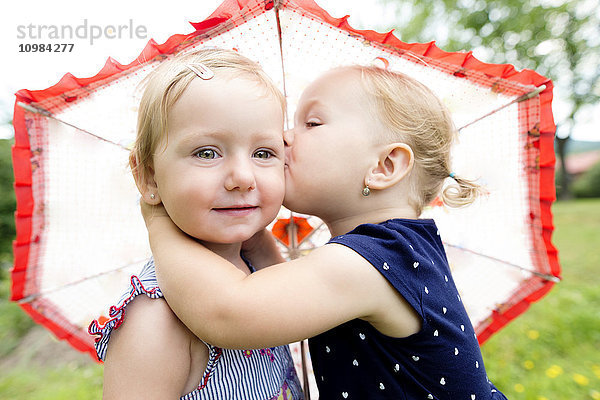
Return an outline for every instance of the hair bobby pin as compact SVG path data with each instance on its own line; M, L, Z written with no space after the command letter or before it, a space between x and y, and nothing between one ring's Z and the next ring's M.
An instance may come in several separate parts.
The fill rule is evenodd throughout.
M197 62L193 65L191 64L187 64L186 67L196 74L198 77L204 80L208 80L214 77L214 73L212 70L202 63Z
M450 178L455 179L456 179L456 174L453 172L452 171L449 175Z

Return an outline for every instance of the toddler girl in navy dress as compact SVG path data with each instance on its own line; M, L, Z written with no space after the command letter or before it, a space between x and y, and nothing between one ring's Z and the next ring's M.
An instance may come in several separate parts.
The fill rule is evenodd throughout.
M481 190L478 185L451 172L450 151L457 132L446 108L427 87L407 76L374 67L354 66L332 70L305 89L296 111L294 128L286 132L286 193L283 205L294 211L318 216L326 223L333 236L329 243L298 259L284 263L273 250L272 237L264 230L247 243L250 260L277 264L248 277L238 275L230 264L217 258L182 234L161 209L144 210L159 281L172 307L193 332L223 346L261 346L285 343L308 337L316 381L321 399L499 400L506 398L487 378L477 338L453 280L439 232L433 220L419 219L422 209L437 197L448 206L459 207L472 203ZM226 284L230 296L211 303L210 307L194 307L198 289ZM205 300L217 296L217 290L202 290ZM242 298L247 300L241 308L234 301ZM202 265L187 274L193 264ZM208 318L212 326L200 323Z

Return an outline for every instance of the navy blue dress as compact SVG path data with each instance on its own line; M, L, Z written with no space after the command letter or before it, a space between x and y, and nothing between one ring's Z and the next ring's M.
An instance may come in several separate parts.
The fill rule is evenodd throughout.
M310 353L321 399L424 399L464 400L507 399L487 378L477 338L453 280L438 229L433 220L416 220L394 219L378 224L365 224L344 235L333 237L330 242L350 247L372 264L396 289L422 318L422 330L406 338L392 338L381 333L367 322L357 319L348 322L309 340Z

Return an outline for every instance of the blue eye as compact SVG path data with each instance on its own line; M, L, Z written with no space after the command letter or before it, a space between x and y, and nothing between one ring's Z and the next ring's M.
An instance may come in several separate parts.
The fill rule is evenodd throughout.
M254 157L262 159L268 159L272 157L273 157L273 153L267 150L259 150L254 153Z
M211 149L199 149L195 154L196 157L203 159L214 159L218 157L218 153L215 150Z

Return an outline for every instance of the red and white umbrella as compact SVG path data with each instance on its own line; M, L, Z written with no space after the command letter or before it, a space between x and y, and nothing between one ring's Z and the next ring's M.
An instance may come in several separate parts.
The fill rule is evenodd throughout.
M134 140L137 108L141 94L139 83L164 60L180 53L204 47L232 48L260 63L287 96L291 117L302 89L320 74L334 66L375 63L412 76L431 88L448 106L460 131L460 141L453 153L453 170L460 176L479 178L490 194L465 209L448 209L435 202L425 210L423 217L435 218L444 241L455 280L481 343L550 290L561 271L551 239L553 229L550 205L554 199L554 124L551 109L553 82L531 70L516 71L513 66L481 63L469 53L447 53L430 43L405 44L391 33L354 30L345 18L334 18L311 0L225 0L209 18L194 25L196 31L187 35L174 35L161 45L151 40L136 60L126 66L110 59L96 76L81 79L68 74L57 84L45 90L19 90L14 111L15 142L13 156L17 202L12 297L37 321L76 348L94 355L93 338L86 333L90 321L105 312L125 288L129 275L138 271L150 254L145 227L138 208L139 195L127 167L128 149ZM281 220L271 226L292 258L326 241L329 233L317 218L281 212Z

